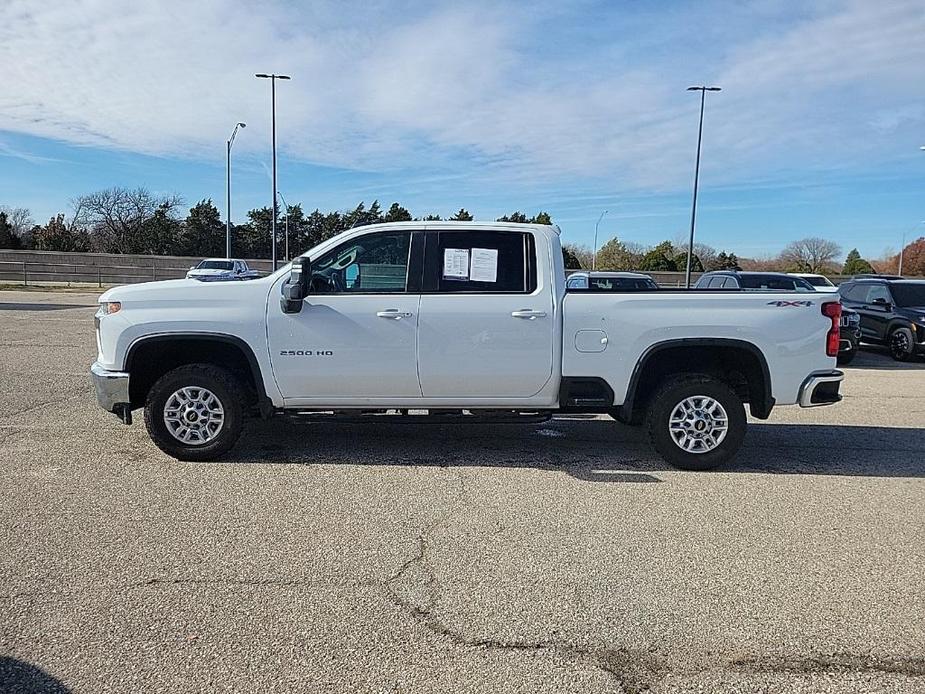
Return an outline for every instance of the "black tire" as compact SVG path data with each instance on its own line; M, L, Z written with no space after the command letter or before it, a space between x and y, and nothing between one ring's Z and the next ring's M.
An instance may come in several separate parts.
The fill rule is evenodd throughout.
M847 365L851 363L854 359L858 350L856 348L846 352L839 352L837 356L837 365Z
M171 370L155 382L148 394L144 410L144 418L147 432L157 447L170 456L182 461L205 461L214 460L226 453L236 444L243 427L244 390L239 382L230 372L210 364L189 364ZM204 389L210 391L218 401L223 412L223 420L211 439L201 443L184 443L168 429L164 414L168 399L183 388Z
M670 378L661 385L649 403L646 416L646 423L650 439L656 450L666 462L679 469L704 471L715 468L729 461L738 451L744 439L747 423L743 402L730 386L714 377L702 374L688 374ZM727 428L725 434L712 450L693 452L686 450L676 441L669 429L672 412L683 402L690 398L708 397L720 405L726 414ZM692 432L695 437L700 432Z
M889 346L891 356L894 360L902 362L908 361L913 356L915 347L914 336L909 328L901 327L895 329L890 333Z

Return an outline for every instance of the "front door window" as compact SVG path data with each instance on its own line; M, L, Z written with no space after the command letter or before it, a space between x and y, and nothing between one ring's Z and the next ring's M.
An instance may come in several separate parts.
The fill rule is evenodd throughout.
M311 294L372 293L402 293L406 291L410 248L410 232L384 232L357 237L328 252L312 262L312 279L310 289Z

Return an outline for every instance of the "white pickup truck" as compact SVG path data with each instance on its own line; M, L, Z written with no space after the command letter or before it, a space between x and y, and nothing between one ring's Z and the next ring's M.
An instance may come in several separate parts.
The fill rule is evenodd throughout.
M207 258L192 266L186 274L186 279L194 279L202 281L222 281L252 279L260 276L259 272L250 268L245 260L218 258Z
M742 444L746 429L745 402L754 417L767 418L775 405L817 406L839 402L842 373L835 369L839 340L839 297L800 293L659 289L626 293L567 291L558 227L501 223L405 222L356 228L329 239L272 275L246 282L221 283L175 280L117 287L102 294L96 318L98 357L91 370L99 405L131 424L132 410L143 407L148 434L163 451L181 460L211 460L226 454L239 438L245 417L292 413L323 413L374 422L389 414L425 421L533 422L557 413L603 413L629 424L646 424L655 449L674 467L708 470L730 459Z

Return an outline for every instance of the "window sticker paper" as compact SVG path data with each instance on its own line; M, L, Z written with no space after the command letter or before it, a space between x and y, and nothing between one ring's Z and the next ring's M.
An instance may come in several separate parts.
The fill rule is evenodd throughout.
M446 248L444 251L444 257L443 278L454 280L469 280L469 249Z
M494 283L497 282L498 258L498 249L491 249L473 248L472 253L471 270L470 277L471 281L486 282Z

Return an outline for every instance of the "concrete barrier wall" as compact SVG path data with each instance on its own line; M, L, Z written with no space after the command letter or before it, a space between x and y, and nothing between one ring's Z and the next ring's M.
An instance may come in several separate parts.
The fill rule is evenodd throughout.
M189 267L199 262L202 257L164 256L91 253L75 253L52 251L18 250L0 250L0 283L25 283L29 284L54 283L88 283L101 285L124 284L180 278L184 277ZM680 287L684 285L684 272L652 272L648 274L662 287ZM271 260L247 260L251 267L265 273L271 271ZM848 277L829 277L836 285ZM701 273L692 273L693 282L699 277Z
M190 267L198 263L202 257L134 255L122 254L80 253L27 250L0 250L0 282L33 284L50 283L88 283L101 285L124 284L170 279L182 278ZM270 260L248 260L251 267L262 272L269 272L271 268Z

